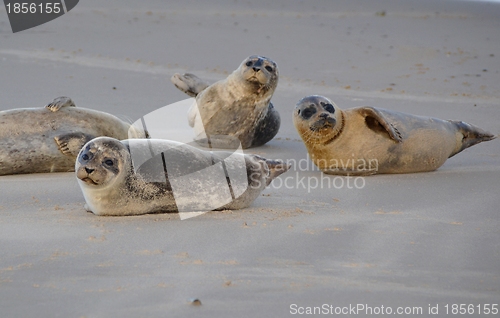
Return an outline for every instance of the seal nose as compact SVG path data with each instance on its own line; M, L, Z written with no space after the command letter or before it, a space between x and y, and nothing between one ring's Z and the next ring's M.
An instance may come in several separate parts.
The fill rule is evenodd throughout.
M254 62L252 69L256 72L260 71L264 61L262 60L264 59L258 58L257 61Z
M85 167L85 172L86 170L87 174L91 174L95 169L92 169Z
M323 113L319 115L320 118L325 119L329 117L329 114L327 113Z

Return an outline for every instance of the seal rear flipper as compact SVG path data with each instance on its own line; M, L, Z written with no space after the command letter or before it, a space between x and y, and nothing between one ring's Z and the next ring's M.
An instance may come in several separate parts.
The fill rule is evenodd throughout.
M264 161L266 163L269 170L269 176L267 177L266 186L267 186L276 178L280 175L288 171L291 167L291 165L281 160L266 159L257 155L253 155L257 158Z
M469 147L475 145L484 141L489 141L498 137L480 128L462 121L458 121L448 120L457 127L459 131L463 136L462 140L461 145L458 146L457 150L450 155L449 158Z
M403 141L402 135L398 130L389 120L382 112L375 108L371 107L363 107L359 109L360 114L365 117L365 121L368 128L376 132L386 132L391 139L399 143Z
M196 97L198 94L209 86L206 82L199 78L195 75L190 73L186 73L182 75L176 72L171 78L172 83L180 90L192 97Z
M71 157L77 157L80 150L87 142L95 138L95 136L93 136L79 132L69 133L60 135L53 137L60 151L64 154Z
M73 102L71 98L65 96L61 96L56 98L50 103L45 106L45 107L53 112L55 112L59 110L60 108L65 107L76 107L75 103Z

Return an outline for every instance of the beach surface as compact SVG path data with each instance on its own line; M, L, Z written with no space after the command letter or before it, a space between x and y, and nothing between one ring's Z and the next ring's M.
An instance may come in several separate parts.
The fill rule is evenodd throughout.
M292 112L298 100L313 93L326 96L342 108L373 106L425 116L466 121L498 135L500 131L500 4L486 2L413 0L353 1L224 1L109 1L85 0L62 17L28 30L13 34L4 7L0 9L0 110L24 107L42 107L57 96L70 96L79 107L101 110L133 122L150 113L187 98L169 82L172 74L190 72L211 82L227 77L248 55L259 54L273 59L279 65L280 80L272 101L281 115L282 125L276 138L262 147L244 150L267 158L288 160L294 166L260 195L251 207L242 210L210 212L184 221L175 213L124 217L100 217L87 212L74 173L64 173L0 176L0 309L2 317L288 317L314 310L316 314L347 313L371 316L377 313L427 316L431 313L452 314L454 304L466 304L475 318L500 301L500 139L476 145L451 158L435 172L399 175L379 175L361 178L324 176L308 160L307 152L292 123ZM187 126L186 112L178 107L165 118L165 130L168 134L169 122Z

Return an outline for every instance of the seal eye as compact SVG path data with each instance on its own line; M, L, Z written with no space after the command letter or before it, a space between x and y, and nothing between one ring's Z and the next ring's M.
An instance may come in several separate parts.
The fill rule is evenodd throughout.
M317 109L309 107L311 108L307 108L302 111L302 116L304 119L308 119L317 112L316 111L316 110Z
M113 160L109 159L106 159L104 162L105 165L109 166L113 166L114 164Z
M331 104L326 104L325 106L324 104L324 109L330 113L334 113L335 111L335 109L333 105Z
M86 162L92 159L93 157L93 153L88 151L85 151L87 152L82 153L80 157L79 158L80 161L85 162Z
M265 66L265 69L270 72L273 72L273 68L270 66Z
M253 64L252 61L247 61L245 65L248 67L249 67Z

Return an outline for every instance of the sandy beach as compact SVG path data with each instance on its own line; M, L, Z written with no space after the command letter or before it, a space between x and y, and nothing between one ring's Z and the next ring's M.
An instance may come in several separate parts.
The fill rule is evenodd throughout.
M283 317L304 315L318 307L317 316L371 315L450 316L455 304L469 305L468 317L485 316L486 308L500 310L500 143L498 139L471 147L450 159L436 171L428 173L371 176L361 178L325 176L308 160L307 152L291 121L295 104L306 95L319 94L330 98L341 108L372 106L432 117L466 121L498 135L500 131L500 3L455 0L311 1L159 1L109 1L85 0L63 16L45 24L13 34L4 7L0 8L0 110L25 107L42 107L57 96L70 96L79 107L101 110L133 122L165 106L187 99L169 80L174 73L191 72L212 83L226 77L249 55L258 54L271 58L279 65L280 80L272 102L281 115L282 125L277 137L266 145L244 151L294 163L293 168L268 187L249 209L212 212L181 221L178 214L160 214L126 217L100 217L84 211L84 199L73 173L0 176L0 309L2 317ZM177 108L165 120L167 131L170 123L188 123L184 111Z

